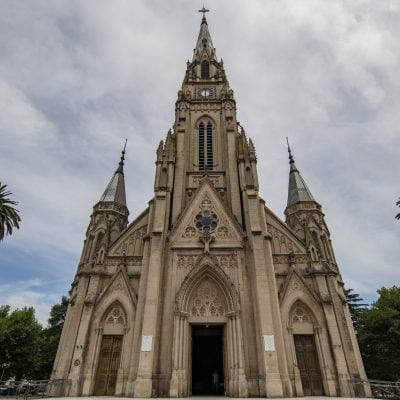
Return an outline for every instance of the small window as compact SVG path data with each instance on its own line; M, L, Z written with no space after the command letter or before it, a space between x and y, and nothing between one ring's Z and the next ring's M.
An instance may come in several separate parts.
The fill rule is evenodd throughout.
M201 78L204 79L208 79L209 77L209 65L208 61L204 60L201 64Z

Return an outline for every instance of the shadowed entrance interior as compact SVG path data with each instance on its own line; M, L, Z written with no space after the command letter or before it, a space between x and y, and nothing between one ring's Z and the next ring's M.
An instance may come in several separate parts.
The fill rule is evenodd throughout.
M201 395L224 394L223 350L223 335L224 329L223 325L192 325L192 332L192 395Z

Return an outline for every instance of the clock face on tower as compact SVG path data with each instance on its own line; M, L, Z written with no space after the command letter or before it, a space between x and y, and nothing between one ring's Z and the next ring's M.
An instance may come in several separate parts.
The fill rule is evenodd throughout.
M205 99L209 98L212 94L212 93L211 89L205 88L201 88L203 89L200 89L198 93L201 98Z

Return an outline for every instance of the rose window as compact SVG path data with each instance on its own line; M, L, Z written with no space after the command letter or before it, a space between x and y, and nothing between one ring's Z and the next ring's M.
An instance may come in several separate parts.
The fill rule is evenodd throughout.
M204 211L196 215L195 220L195 225L199 230L203 232L207 232L214 231L218 225L218 218L216 214L215 213L208 210L204 210Z

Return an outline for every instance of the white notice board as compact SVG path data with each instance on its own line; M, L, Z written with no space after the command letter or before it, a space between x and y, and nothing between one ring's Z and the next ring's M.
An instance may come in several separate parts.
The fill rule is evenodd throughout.
M141 351L146 352L151 352L152 350L152 335L144 335L143 334L142 339Z
M269 351L275 351L275 348L274 335L264 335L264 347L266 352Z

